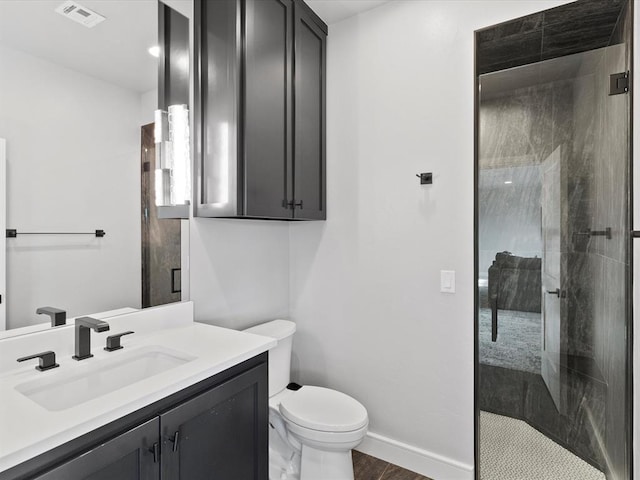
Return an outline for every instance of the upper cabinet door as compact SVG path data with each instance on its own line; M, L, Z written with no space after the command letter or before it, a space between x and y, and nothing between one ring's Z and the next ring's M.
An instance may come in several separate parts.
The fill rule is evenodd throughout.
M297 219L325 219L325 58L326 26L302 0L195 0L195 127L194 131L197 178L196 216L292 220Z
M326 32L321 29L306 5L296 1L294 30L295 35L294 74L294 93L295 97L294 122L294 218L298 219L321 220L326 219L326 76Z
M288 180L292 167L292 144L291 140L292 124L292 25L293 9L292 0L246 0L245 9L244 122L244 153L245 215L252 217L289 218L293 215L289 204L292 200L291 184Z
M238 169L238 152L240 148L240 76L242 32L240 21L242 6L242 0L225 0L213 1L195 0L194 5L194 27L195 31L194 54L195 101L194 110L195 123L193 132L195 144L196 186L195 215L206 217L233 217L243 210L243 197L239 188L242 184Z
M189 19L163 3L159 2L159 38L162 45L159 66L158 99L158 109L167 110L170 105L184 104L189 106L189 52Z

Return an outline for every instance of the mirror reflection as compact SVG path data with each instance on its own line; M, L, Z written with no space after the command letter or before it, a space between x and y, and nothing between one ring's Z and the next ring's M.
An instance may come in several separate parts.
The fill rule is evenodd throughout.
M15 231L15 237L1 239L0 251L6 252L6 288L2 293L0 325L13 328L51 321L47 315L36 315L37 308L51 306L66 310L68 318L127 307L142 308L181 300L182 258L186 258L186 242L180 220L157 219L154 197L155 146L153 132L154 112L158 106L158 1L83 0L79 2L44 0L0 1L0 138L5 140L6 166L0 165L0 178L6 179L6 192L0 191L0 224ZM96 230L104 230L104 236L96 235Z

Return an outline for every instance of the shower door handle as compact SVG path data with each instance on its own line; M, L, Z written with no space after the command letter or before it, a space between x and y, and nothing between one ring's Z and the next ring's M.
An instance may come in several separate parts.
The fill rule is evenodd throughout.
M556 295L557 295L558 298L565 298L566 296L566 292L561 290L558 288L552 291L547 291L547 294Z

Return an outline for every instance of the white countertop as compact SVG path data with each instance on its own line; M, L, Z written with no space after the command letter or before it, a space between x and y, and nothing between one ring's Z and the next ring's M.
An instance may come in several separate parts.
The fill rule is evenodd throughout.
M192 385L253 357L275 346L275 340L269 338L224 328L179 320L174 327L167 328L168 321L159 332L147 331L137 323L139 333L121 338L124 349L109 353L102 349L106 335L91 333L93 358L80 361L72 360L68 354L58 356L57 361L61 367L43 372L35 370L36 360L4 372L0 376L0 466L0 472L10 468ZM16 386L41 378L54 379L55 375L65 376L91 370L92 362L115 359L124 354L130 355L136 350L151 346L161 346L193 356L193 360L96 398L59 411L49 411L17 391ZM112 328L108 334L120 332ZM24 354L35 353L26 350ZM130 315L142 315L142 312Z

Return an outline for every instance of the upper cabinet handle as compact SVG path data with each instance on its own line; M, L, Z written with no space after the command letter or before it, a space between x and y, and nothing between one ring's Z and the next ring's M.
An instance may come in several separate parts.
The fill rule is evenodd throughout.
M290 201L287 202L285 199L283 202L283 206L285 206L293 210L297 207L298 208L303 209L303 202L302 200L298 202Z

